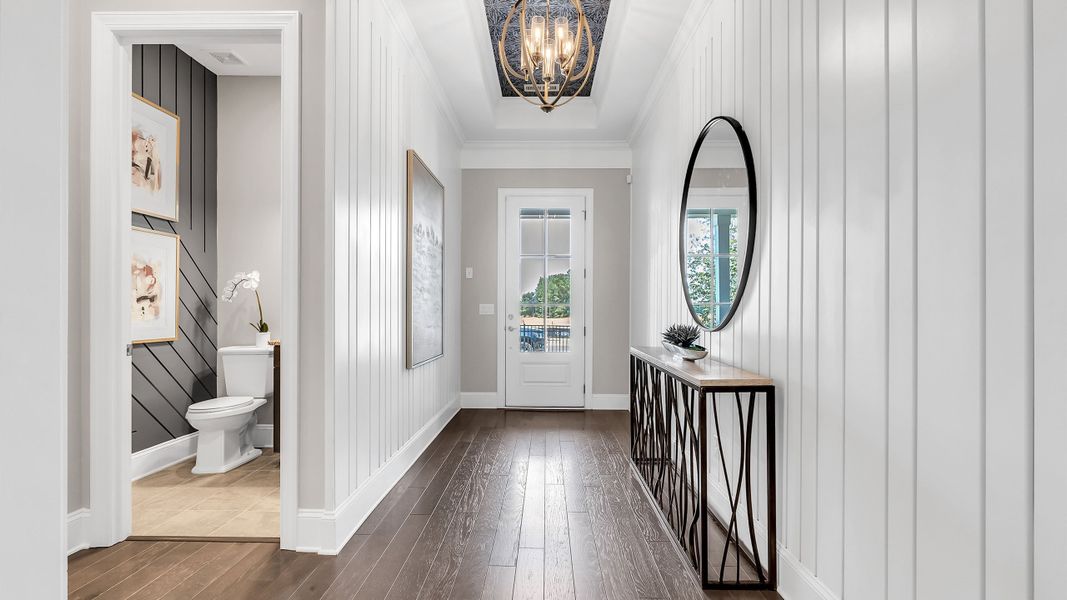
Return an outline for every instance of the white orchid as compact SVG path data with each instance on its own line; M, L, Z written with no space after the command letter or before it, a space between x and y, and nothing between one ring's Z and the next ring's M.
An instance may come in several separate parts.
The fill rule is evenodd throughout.
M260 282L260 274L258 270L254 270L247 273L243 272L238 272L225 285L220 299L226 302L233 302L236 297L239 288L247 289L251 290L255 293L260 316L259 323L248 323L259 332L265 333L269 331L269 327L263 319L263 313L262 306L258 289Z

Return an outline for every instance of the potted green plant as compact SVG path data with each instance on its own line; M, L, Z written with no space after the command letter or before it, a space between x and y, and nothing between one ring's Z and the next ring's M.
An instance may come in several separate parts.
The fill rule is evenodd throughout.
M229 280L223 290L221 299L226 302L233 302L240 288L253 290L255 294L259 313L258 323L249 323L256 331L256 346L262 348L268 347L270 337L269 325L264 321L263 310L258 288L260 281L260 274L257 269L247 273L239 272Z
M703 347L695 343L700 338L700 329L694 325L675 324L668 327L662 334L664 348L684 360L693 361L706 357L708 351Z

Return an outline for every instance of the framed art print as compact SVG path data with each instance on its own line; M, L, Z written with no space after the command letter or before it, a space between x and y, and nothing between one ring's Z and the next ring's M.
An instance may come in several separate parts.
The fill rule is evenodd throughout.
M147 343L175 341L178 333L179 293L178 285L179 271L179 245L180 239L178 235L133 226L131 234L131 343Z
M444 315L443 310L444 280L443 276L445 244L444 233L444 187L412 149L407 151L407 331L406 368L414 368L443 356L443 337Z
M180 145L180 118L175 114L134 93L131 105L131 182L132 186L131 207L133 212L178 222L178 188Z

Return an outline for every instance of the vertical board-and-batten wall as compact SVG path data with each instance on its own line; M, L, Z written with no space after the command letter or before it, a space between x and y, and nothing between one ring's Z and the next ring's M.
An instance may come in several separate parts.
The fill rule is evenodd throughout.
M750 285L735 320L721 333L705 335L706 345L723 361L773 376L778 386L780 532L783 554L782 594L792 598L1052 598L1062 594L1067 483L1063 471L1065 413L1062 380L1063 339L1063 165L1067 160L1062 104L1067 87L1061 65L1067 42L1050 33L1067 21L1064 3L1047 0L717 0L693 5L683 32L633 138L632 337L636 344L653 344L664 325L689 321L676 263L676 219L686 159L704 121L719 113L739 117L753 143L760 194L759 234ZM1035 105L1046 108L1035 130ZM1043 43L1034 43L1034 29L1046 32Z
M327 218L331 224L327 267L329 352L325 414L327 471L326 516L335 539L323 541L325 551L335 551L458 408L460 344L459 278L461 201L460 141L452 116L401 3L378 0L336 0L326 21L333 29L333 77L328 104L334 126L330 128L331 178ZM414 148L445 187L445 238L444 357L414 369L405 369L406 169L405 150Z
M189 404L216 397L217 305L216 171L217 157L217 76L173 45L134 45L132 52L132 91L180 116L179 221L173 222L133 213L132 225L180 235L179 333L176 341L134 345L132 377L132 450L136 452L193 432L184 416Z

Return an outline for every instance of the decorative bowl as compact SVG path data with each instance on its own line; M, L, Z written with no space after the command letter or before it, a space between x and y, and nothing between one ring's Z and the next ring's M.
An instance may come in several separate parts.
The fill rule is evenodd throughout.
M694 361L702 359L706 357L708 353L707 349L685 348L663 341L662 343L663 347L673 354L687 361Z

